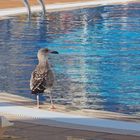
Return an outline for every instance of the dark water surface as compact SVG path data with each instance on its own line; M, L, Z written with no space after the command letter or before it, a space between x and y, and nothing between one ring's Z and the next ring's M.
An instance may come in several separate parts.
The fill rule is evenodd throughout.
M140 113L140 3L133 3L125 5L105 6L94 8L59 12L47 13L45 20L39 15L34 15L30 21L24 15L0 21L0 90L3 91L30 97L29 82L31 72L37 63L36 55L39 48L47 47L51 49L59 51L60 55L50 55L49 60L55 73L57 82L53 91L55 102L62 104L71 104L78 107L111 111L127 113Z

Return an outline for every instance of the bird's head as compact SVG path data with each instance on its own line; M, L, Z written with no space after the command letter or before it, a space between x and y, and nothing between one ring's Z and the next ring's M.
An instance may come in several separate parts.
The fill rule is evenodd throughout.
M52 53L53 54L58 54L58 52L56 51L50 50L47 48L43 48L39 50L37 56L39 61L42 62L46 62L48 59L48 54Z

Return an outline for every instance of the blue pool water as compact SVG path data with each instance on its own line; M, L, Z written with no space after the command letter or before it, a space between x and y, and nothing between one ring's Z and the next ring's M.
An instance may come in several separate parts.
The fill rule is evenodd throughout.
M39 15L34 15L30 21L24 15L0 21L0 90L6 92L31 97L29 87L29 81L31 72L37 63L36 54L39 48L46 47L59 51L60 55L50 55L49 60L52 64L52 67L55 72L56 78L57 81L53 91L55 102L62 104L69 104L81 108L86 108L110 111L136 114L140 112L140 3L130 3L132 4L109 6L104 6L93 8L59 12L47 13L45 20Z

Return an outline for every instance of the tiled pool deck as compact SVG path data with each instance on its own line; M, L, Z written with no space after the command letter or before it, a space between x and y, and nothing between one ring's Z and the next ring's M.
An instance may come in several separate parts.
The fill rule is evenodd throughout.
M66 10L79 8L88 7L92 7L101 5L105 5L114 4L130 2L139 1L139 0L107 0L86 0L88 1L80 0L58 0L60 1L54 0L46 0L45 2L47 11L49 12L52 11ZM6 1L2 0L1 2L0 0L0 17L13 15L18 14L27 13L27 10L22 2L23 1L16 0L12 0ZM37 0L30 0L31 10L32 12L36 12L41 10L41 7L38 5Z
M4 1L6 0L1 0L0 3L0 9L6 8L10 8L23 7L24 6L22 0L12 0ZM105 0L44 0L45 4L49 4L47 5L54 4L59 4L70 3L85 2L94 2L99 1L97 2L107 1ZM29 3L33 6L34 5L38 5L38 4L37 0L29 0ZM131 1L137 1L135 0L124 0L120 2ZM120 0L115 1L113 0L106 0L109 1L113 1L116 2Z
M102 133L90 131L86 131L71 129L62 128L46 126L44 125L38 125L36 124L23 122L19 121L15 121L15 125L14 127L7 130L6 134L10 136L13 136L13 138L11 137L8 138L10 139L1 139L4 140L139 140L140 138L140 137L133 136L127 135L119 135L108 133Z
M1 0L0 3L0 9L9 8L23 7L24 6L22 0L12 0L4 1L6 0ZM78 2L93 1L97 1L95 0L44 0L45 4L56 4L61 3L62 4L67 3ZM33 6L34 5L38 5L38 4L37 0L29 0L29 3Z
M35 102L32 100L18 96L12 95L5 93L1 93L0 104L0 114L6 116L11 120L15 122L15 125L7 131L7 134L19 137L24 140L36 139L45 140L45 137L47 137L47 140L53 140L57 139L66 140L87 140L91 139L104 140L121 140L125 139L130 140L138 140L140 137L140 131L139 116L133 116L125 115L118 113L111 113L103 111L99 111L81 110L67 106L61 106L56 104L57 108L55 111L49 110L49 104L41 105L41 109L35 109Z
M9 8L23 7L24 6L22 0L12 0L4 1L6 0L1 0L0 3L0 9ZM45 4L49 4L47 5L54 4L61 4L59 3L63 4L66 3L70 3L85 2L94 2L99 1L97 2L107 1L105 0L44 0ZM34 5L38 5L38 4L37 0L29 0L29 3L33 6ZM127 1L136 1L134 0L127 0ZM122 0L124 1L122 1L120 2L125 2L126 0ZM118 0L115 2L119 1L120 0ZM111 0L106 0L109 1Z

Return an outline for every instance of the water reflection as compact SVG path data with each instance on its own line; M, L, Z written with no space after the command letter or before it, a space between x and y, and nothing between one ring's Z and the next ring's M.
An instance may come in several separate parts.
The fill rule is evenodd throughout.
M71 11L48 13L46 19L43 19L38 15L33 16L29 22L25 16L14 17L11 19L0 21L0 78L1 82L0 86L0 90L30 97L29 84L30 74L37 62L36 55L38 49L42 47L47 47L59 51L61 55L57 56L51 55L49 59L56 74L57 83L54 89L53 94L56 102L63 104L72 104L75 106L82 108L89 108L105 110L127 113L136 113L140 111L140 73L139 69L140 55L139 49L140 29L140 25L139 23L140 19L139 15L140 11L139 4L130 4L128 5L110 6L86 9Z

